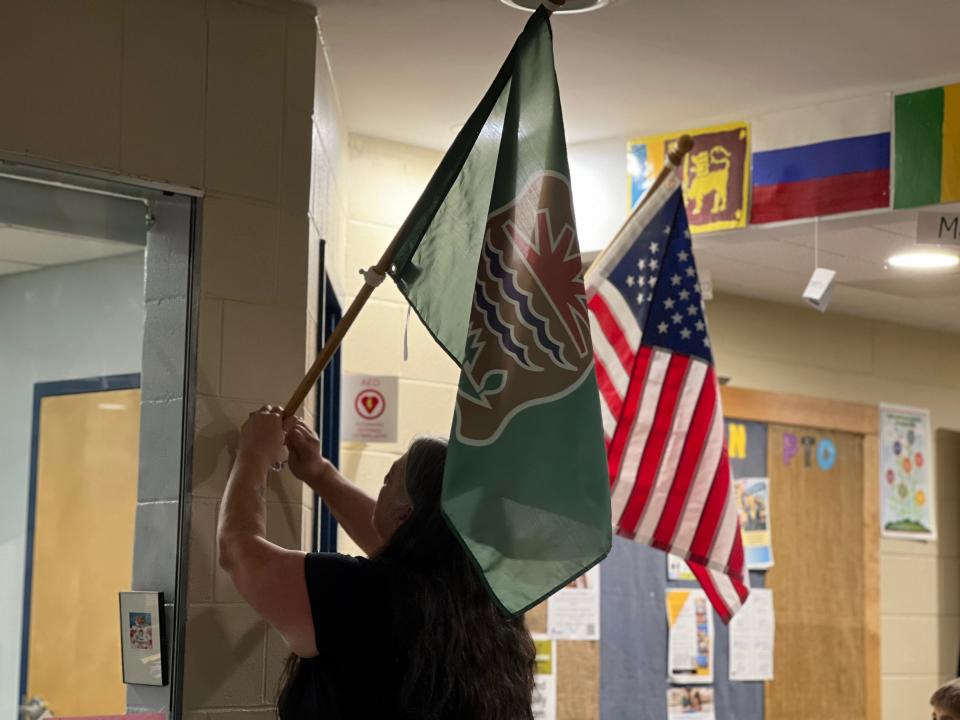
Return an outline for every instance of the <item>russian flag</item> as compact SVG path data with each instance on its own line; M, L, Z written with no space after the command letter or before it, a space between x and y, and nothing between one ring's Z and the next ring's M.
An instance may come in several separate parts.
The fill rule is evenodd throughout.
M766 223L887 207L890 203L891 94L885 93L769 115L758 119L753 125L752 194L751 223Z

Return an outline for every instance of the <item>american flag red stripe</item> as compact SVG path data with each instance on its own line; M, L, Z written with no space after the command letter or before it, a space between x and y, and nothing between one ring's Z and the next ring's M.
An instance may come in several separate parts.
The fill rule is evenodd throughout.
M676 182L665 184L636 216L586 279L596 364L605 421L613 521L616 533L685 558L724 622L745 602L748 591L743 549L724 436L722 411L684 209Z
M615 352L616 358L627 372L631 371L635 358L634 350L630 346L627 336L621 331L602 296L598 294L590 299L588 306L592 316ZM613 361L612 357L607 354L606 360Z
M643 451L633 491L619 522L618 534L635 539L640 515L646 507L655 477L664 456L664 448L683 389L683 383L689 359L678 355L671 355L650 431L643 446Z
M707 377L703 383L699 399L679 463L673 485L673 489L665 505L654 534L653 545L661 549L670 548L682 512L688 497L688 493L703 451L714 414L716 401L716 385L712 377ZM712 374L712 367L708 372L708 376Z
M641 398L641 386L631 383L627 391L623 409L616 427L608 453L608 465L611 487L615 492L619 483L619 476L625 449L633 427L631 423L622 420L623 417L630 418L636 418L638 405ZM648 370L652 356L652 351L648 348L642 348L637 355L633 371L634 376L640 375L645 376ZM616 512L614 517L620 517ZM622 507L618 509L622 511Z
M604 363L596 360L595 365L598 384L604 402L609 409L611 414L615 418L619 418L622 408L622 399L615 388L614 383L607 371Z

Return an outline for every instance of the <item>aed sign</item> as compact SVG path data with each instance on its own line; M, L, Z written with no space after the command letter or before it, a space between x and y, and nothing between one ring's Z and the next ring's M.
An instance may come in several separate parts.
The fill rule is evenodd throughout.
M398 378L394 376L384 376L344 373L341 397L341 440L348 442L397 442L398 383Z
M960 214L929 212L922 212L918 214L917 236L917 242L925 244L956 245L960 247Z

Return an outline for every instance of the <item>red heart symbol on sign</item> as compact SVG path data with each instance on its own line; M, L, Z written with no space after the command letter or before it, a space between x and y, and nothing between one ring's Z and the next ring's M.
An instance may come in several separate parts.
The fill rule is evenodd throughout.
M380 401L377 397L370 395L362 398L361 401L364 407L368 413L372 414L374 410L378 405Z

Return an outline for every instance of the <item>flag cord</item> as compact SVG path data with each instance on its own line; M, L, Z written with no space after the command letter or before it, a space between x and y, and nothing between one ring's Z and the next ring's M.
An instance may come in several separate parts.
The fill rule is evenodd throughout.
M819 217L815 217L814 232L814 245L815 265L815 269L819 267Z
M409 322L412 309L412 305L408 304L404 323L403 336L403 361L407 362L409 357L408 336Z

